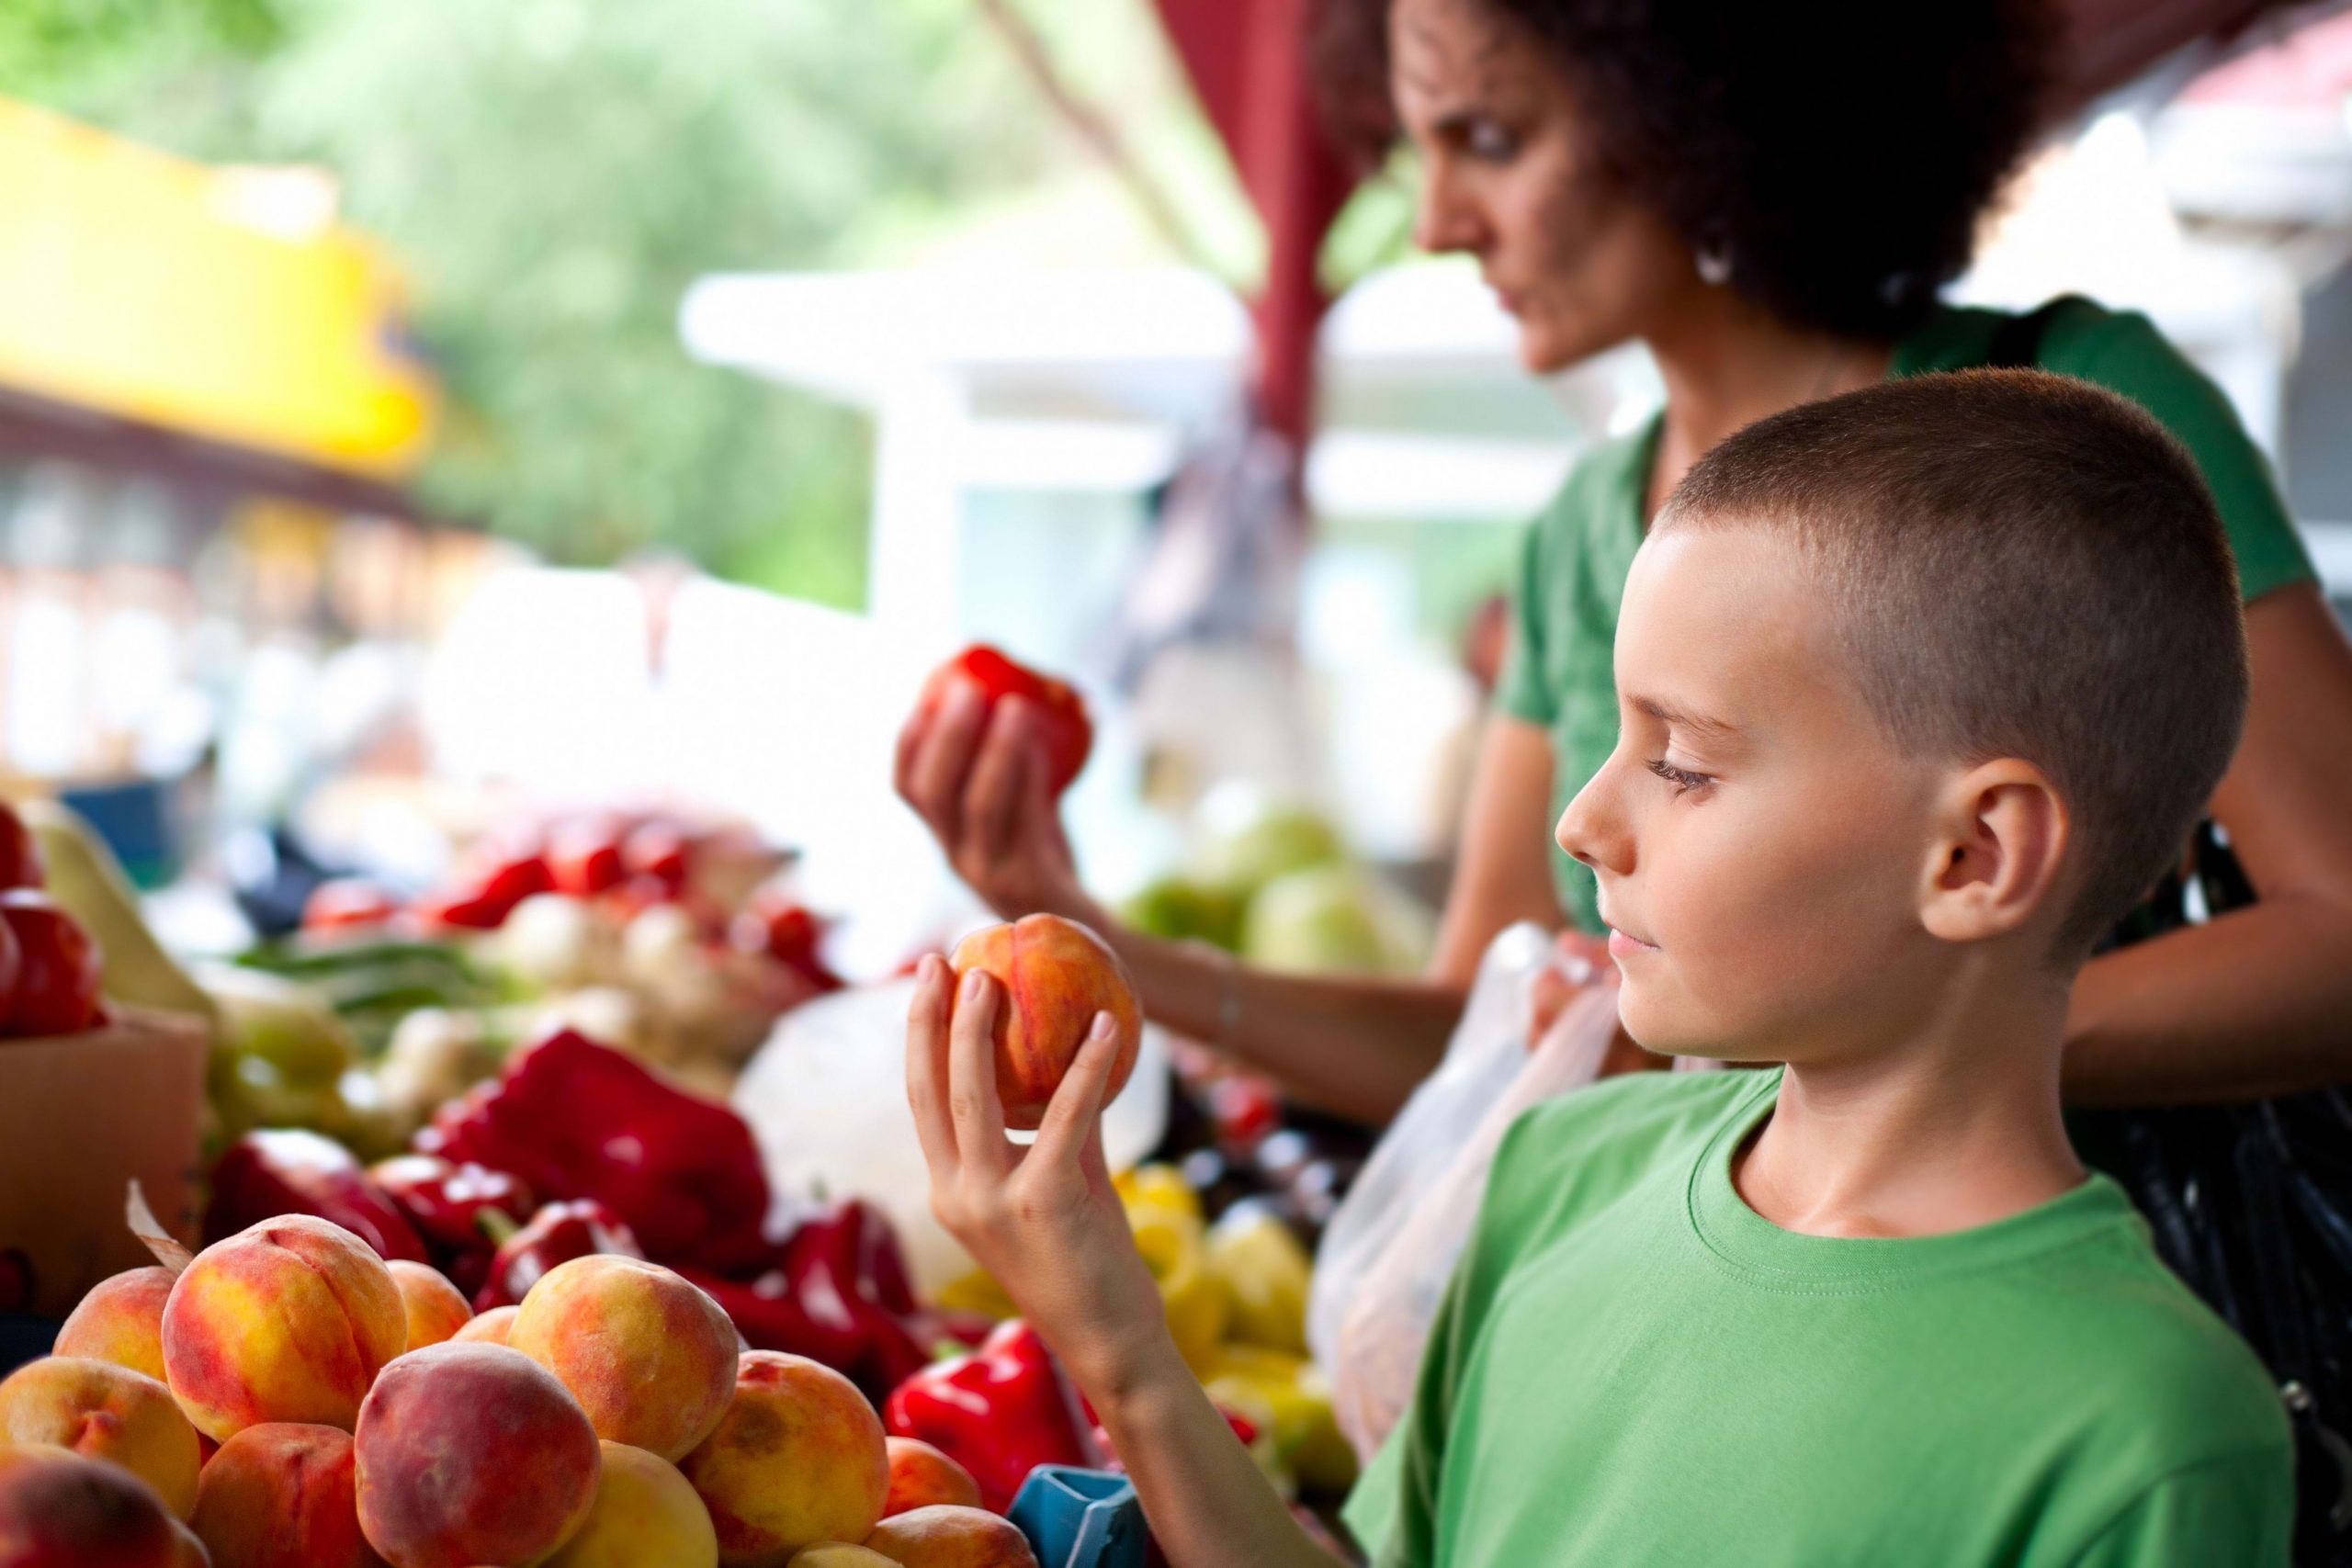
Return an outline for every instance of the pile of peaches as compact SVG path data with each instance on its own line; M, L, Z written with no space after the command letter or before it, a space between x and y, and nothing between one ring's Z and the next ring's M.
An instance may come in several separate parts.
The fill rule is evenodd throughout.
M1036 1568L1022 1532L980 1506L972 1477L936 1448L893 1437L852 1382L815 1360L748 1349L713 1299L677 1274L631 1257L582 1257L548 1271L519 1303L474 1316L450 1281L421 1264L383 1261L354 1235L322 1220L288 1214L219 1241L186 1264L122 1273L93 1289L60 1331L53 1354L0 1381L0 1568Z

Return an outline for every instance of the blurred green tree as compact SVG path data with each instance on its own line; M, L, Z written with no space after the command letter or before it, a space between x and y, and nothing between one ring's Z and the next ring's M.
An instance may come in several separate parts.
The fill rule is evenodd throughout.
M967 0L8 0L0 16L0 88L187 154L217 161L314 162L335 172L347 217L389 241L415 285L414 327L450 398L445 424L422 483L435 504L483 521L561 562L598 563L649 547L675 549L721 575L848 607L863 601L870 435L854 412L687 360L676 339L676 306L689 282L710 270L843 266L909 254L937 237L1074 182L1106 254L1150 252L1155 242L1102 224L1100 179ZM1216 158L1163 58L1146 5L1037 0L1028 8L1077 63L1081 81L1144 120L1144 141L1167 151L1196 209L1233 231L1231 195L1202 170Z

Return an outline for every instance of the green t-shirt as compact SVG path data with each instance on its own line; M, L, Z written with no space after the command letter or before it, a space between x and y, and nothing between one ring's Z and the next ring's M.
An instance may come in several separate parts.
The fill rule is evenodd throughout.
M1731 1156L1776 1101L1775 1070L1631 1075L1536 1108L1515 1123L1498 1152L1474 1233L1434 1325L1412 1407L1348 1502L1345 1518L1382 1568L1641 1568L1645 1565L2002 1564L2026 1568L2285 1564L2292 1506L2292 1440L2280 1403L2254 1355L2161 1264L2125 1195L2105 1177L2001 1223L1943 1235L1901 1239L1830 1239L1781 1230L1748 1209L1730 1180Z
M1624 581L1645 529L1645 500L1661 422L1654 417L1643 430L1596 446L1575 466L1559 494L1529 531L1516 588L1514 634L1496 699L1500 711L1546 728L1553 741L1555 817L1608 758L1619 730L1612 677L1613 642ZM2042 367L2109 388L2143 404L2189 448L2211 488L2233 544L2245 601L2316 576L2259 452L2249 441L2225 397L2140 314L2115 312L2079 299L2060 307L2045 325L2038 362ZM1895 347L1889 374L1903 376L1984 365L2005 313L1944 307ZM1577 927L1600 935L1593 873L1555 848L1551 863L1563 908Z

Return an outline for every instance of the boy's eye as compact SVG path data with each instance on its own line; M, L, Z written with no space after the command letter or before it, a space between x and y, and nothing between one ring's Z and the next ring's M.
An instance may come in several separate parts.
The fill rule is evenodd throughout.
M1663 758L1650 760L1647 764L1649 771L1663 780L1676 785L1678 795L1710 784L1714 782L1712 776L1685 770L1673 766Z

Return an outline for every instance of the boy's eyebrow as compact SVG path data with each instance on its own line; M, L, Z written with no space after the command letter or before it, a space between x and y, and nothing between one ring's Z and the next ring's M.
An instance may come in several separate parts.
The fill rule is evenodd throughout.
M1738 732L1734 725L1702 715L1678 710L1654 698L1634 695L1629 700L1637 710L1673 728L1689 731L1695 738L1701 739L1726 740L1735 739Z

